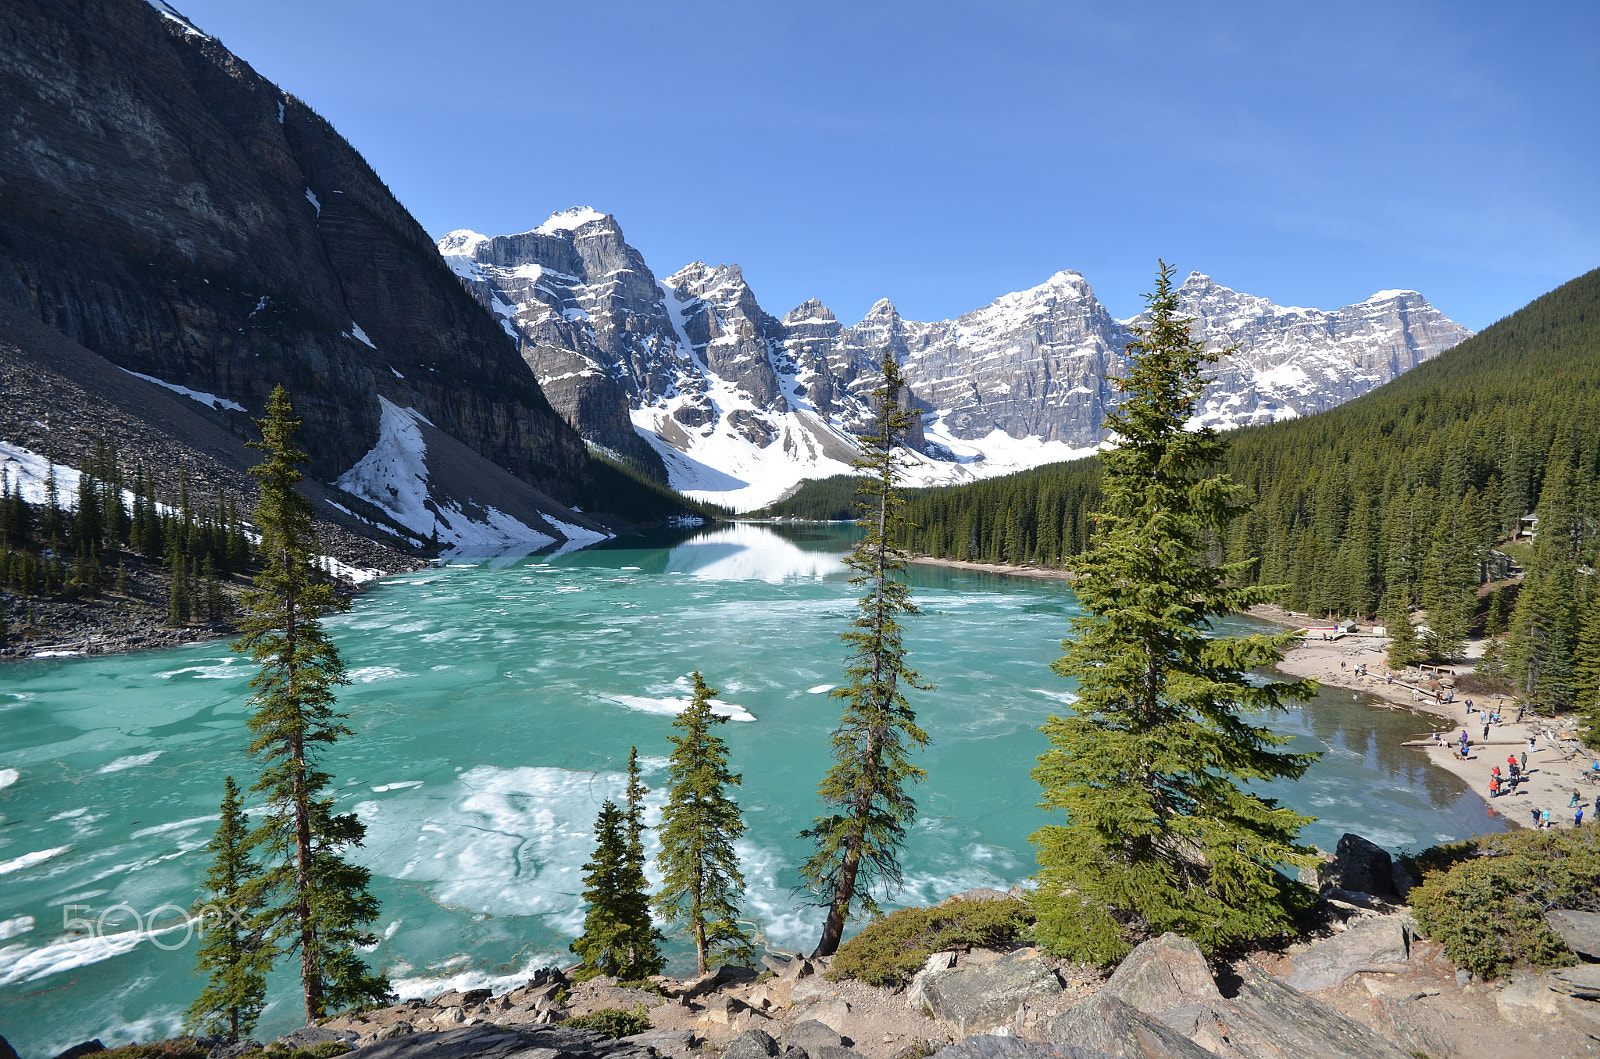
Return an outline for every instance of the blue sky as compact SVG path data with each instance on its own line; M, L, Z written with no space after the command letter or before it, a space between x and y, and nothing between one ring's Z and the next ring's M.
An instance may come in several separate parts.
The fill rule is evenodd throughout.
M1159 257L1280 303L1333 308L1387 288L1417 288L1450 316L1477 330L1600 262L1600 8L1596 3L1044 3L523 2L475 0L177 0L177 7L265 75L330 118L435 237L460 226L491 234L529 230L554 210L583 203L613 214L660 277L695 259L740 264L763 307L778 314L815 295L851 324L880 296L914 319L948 318L1075 268L1116 316L1137 312Z

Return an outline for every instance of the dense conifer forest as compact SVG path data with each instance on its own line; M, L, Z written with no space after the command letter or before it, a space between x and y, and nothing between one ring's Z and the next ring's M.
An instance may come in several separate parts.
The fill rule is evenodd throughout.
M1225 468L1256 502L1215 545L1219 561L1254 560L1247 573L1253 584L1282 585L1281 604L1318 616L1387 617L1424 608L1421 649L1432 657L1452 657L1473 622L1487 622L1489 633L1508 632L1509 672L1527 682L1529 642L1565 644L1557 676L1567 690L1531 691L1560 705L1600 684L1600 675L1584 675L1580 639L1600 637L1600 595L1589 586L1600 539L1600 269L1565 284L1442 355L1369 394L1320 415L1232 432ZM1066 567L1090 542L1101 498L1099 460L1090 458L961 486L917 491L908 507L907 549L924 555L961 560ZM840 482L810 484L766 514L830 518ZM1525 565L1544 602L1529 600L1515 613L1511 593L1490 595L1481 588ZM1543 549L1514 539L1532 514L1561 536Z
M171 577L168 624L181 625L193 620L218 621L227 619L232 600L222 589L222 581L249 568L252 556L245 525L231 500L219 494L211 504L192 501L186 479L181 475L177 497L159 497L149 468L126 468L119 463L114 445L100 442L83 465L73 503L65 504L57 485L52 461L43 503L30 504L23 498L19 480L0 481L0 587L26 598L71 599L96 596L105 591L126 593L124 561L135 557L165 566Z

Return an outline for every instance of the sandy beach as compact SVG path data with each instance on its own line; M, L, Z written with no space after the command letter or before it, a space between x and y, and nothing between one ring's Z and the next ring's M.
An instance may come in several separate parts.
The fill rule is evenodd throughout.
M1596 822L1600 784L1588 776L1594 755L1576 752L1575 721L1570 715L1554 718L1526 715L1521 723L1515 723L1516 709L1508 704L1500 724L1490 726L1484 739L1486 715L1475 708L1481 704L1497 709L1492 696L1485 704L1474 698L1470 715L1465 695L1458 693L1455 702L1439 703L1435 696L1385 679L1387 638L1360 633L1329 640L1311 639L1289 651L1278 668L1287 675L1314 678L1325 685L1368 693L1396 709L1408 709L1418 717L1417 738L1422 741L1439 731L1441 742L1414 747L1434 765L1457 775L1510 822L1521 827L1533 827L1533 809L1549 809L1552 826L1573 827L1576 808L1570 806L1575 790L1584 805L1584 827ZM1507 756L1516 756L1520 765L1522 752L1528 751L1526 776L1514 792L1490 799L1489 786L1493 768L1499 766L1503 781L1507 776ZM1303 626L1306 619L1269 606L1252 608L1251 615L1288 626ZM1463 729L1470 735L1470 753L1466 761L1456 757L1454 748Z

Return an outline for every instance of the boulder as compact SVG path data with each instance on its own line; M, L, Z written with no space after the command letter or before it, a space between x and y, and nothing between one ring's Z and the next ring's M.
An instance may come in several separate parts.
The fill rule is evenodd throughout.
M1558 1006L1562 1015L1578 1029L1592 1037L1600 1039L1600 1002L1575 997L1568 995L1558 995Z
M691 1050L699 1039L693 1030L652 1029L648 1031L618 1039L620 1043L649 1048L678 1047Z
M802 1053L809 1059L862 1059L861 1054L846 1046L819 1045L812 1048L806 1049Z
M734 1039L722 1050L721 1059L772 1059L780 1054L781 1050L777 1042L769 1034L757 1029L744 1031Z
M1302 991L1337 986L1362 969L1385 967L1391 970L1409 959L1409 933L1405 923L1397 917L1368 917L1355 921L1345 932L1316 943L1293 958L1293 971L1285 980L1289 986Z
M375 1035L375 1041L386 1041L415 1032L414 1027L409 1022L402 1021L391 1024L379 1030Z
M1007 892L992 888L978 888L953 895L937 903L934 907L942 907L958 901L976 901L989 902L1015 899Z
M924 1010L958 1029L962 1036L1008 1025L1024 1004L1056 999L1064 992L1060 981L1033 949L1023 949L980 966L960 967L928 974L923 981Z
M767 970L777 974L782 974L793 961L790 957L769 954L764 954L760 960L761 965Z
M1051 1041L1123 1059L1218 1059L1215 1054L1115 996L1103 992L1071 1007L1048 1023L1046 1035Z
M1138 945L1122 962L1105 985L1103 992L1119 999L1144 1014L1156 1015L1166 1010L1196 1001L1222 999L1205 958L1194 941L1170 932Z
M819 1021L808 1019L797 1023L786 1037L787 1044L804 1049L808 1055L815 1055L815 1050L822 1047L841 1047L844 1039L836 1030Z
M1238 995L1226 1005L1235 1015L1229 1026L1236 1051L1247 1059L1275 1059L1291 1055L1298 1059L1410 1059L1407 1053L1324 1004L1273 978L1255 963L1247 963Z
M1410 1001L1392 996L1376 996L1369 1002L1368 1021L1378 1033L1394 1043L1403 1051L1413 1055L1425 1055L1432 1059L1447 1059L1456 1052L1454 1046Z
M987 1035L972 1035L933 1054L943 1059L1111 1059L1105 1053L1065 1044L1030 1041L1007 1036Z
M651 1059L651 1052L645 1047L607 1038L596 1032L557 1026L507 1028L489 1024L435 1033L415 1033L368 1045L349 1054L351 1059L529 1059L540 1054L551 1056L561 1052L563 1059Z
M932 953L925 961L923 968L914 975L907 989L906 999L908 1006L917 1011L922 1011L926 1006L926 997L924 987L926 980L930 975L953 968L956 963L956 953L949 951Z
M1600 965L1587 964L1557 969L1547 973L1545 979L1549 987L1567 995L1573 996L1588 1000L1600 1000Z
M778 976L780 980L791 982L797 981L802 978L812 976L815 972L815 968L811 961L803 957L796 957L787 964Z
M336 1042L348 1044L353 1046L360 1036L357 1032L349 1030L334 1030L319 1026L307 1026L292 1031L278 1038L276 1044L285 1050L308 1050L318 1046Z
M71 1047L58 1054L54 1059L81 1059L79 1058L107 1050L99 1039L93 1039Z
M763 1011L775 1008L788 1006L791 1002L792 994L792 982L780 979L773 979L758 985L750 992L748 1002L752 1008Z
M19 1059L18 1053L15 1050L3 1036L0 1036L0 1059Z
M1560 1013L1559 994L1551 988L1545 976L1523 975L1514 975L1509 983L1495 993L1495 1003L1501 1017L1506 1021L1519 1024L1539 1024Z
M1591 959L1600 959L1600 913L1565 910L1552 910L1545 913L1545 921L1573 953Z
M845 1034L848 1020L852 1006L841 998L819 1002L805 1011L806 1021L816 1021L841 1034Z
M263 1050L262 1043L252 1039L220 1043L212 1046L207 1053L207 1059L236 1059L250 1052L258 1052Z
M1332 862L1322 867L1318 872L1320 888L1334 887L1384 898L1396 897L1393 875L1393 860L1389 853L1370 841L1355 834L1345 833L1338 842Z

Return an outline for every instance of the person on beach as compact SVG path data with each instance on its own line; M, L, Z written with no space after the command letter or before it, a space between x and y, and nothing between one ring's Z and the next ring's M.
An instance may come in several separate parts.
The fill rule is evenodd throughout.
M1584 809L1580 806L1576 811L1574 818L1574 827L1581 827L1584 813Z
M1489 735L1490 725L1486 722L1483 726L1483 740L1487 742Z
M1541 821L1541 809L1537 807L1533 807L1531 810L1533 826L1536 830L1539 826Z
M1575 808L1581 806L1583 801L1578 791L1575 788L1570 799L1568 808Z
M1521 767L1524 772L1526 772L1528 754L1526 751L1521 754Z
M1498 777L1491 777L1488 787L1489 791L1489 797L1491 800L1499 797L1499 781ZM1578 811L1581 813L1581 809Z
M1541 829L1549 830L1551 826L1551 817L1550 810L1548 808L1541 810Z

